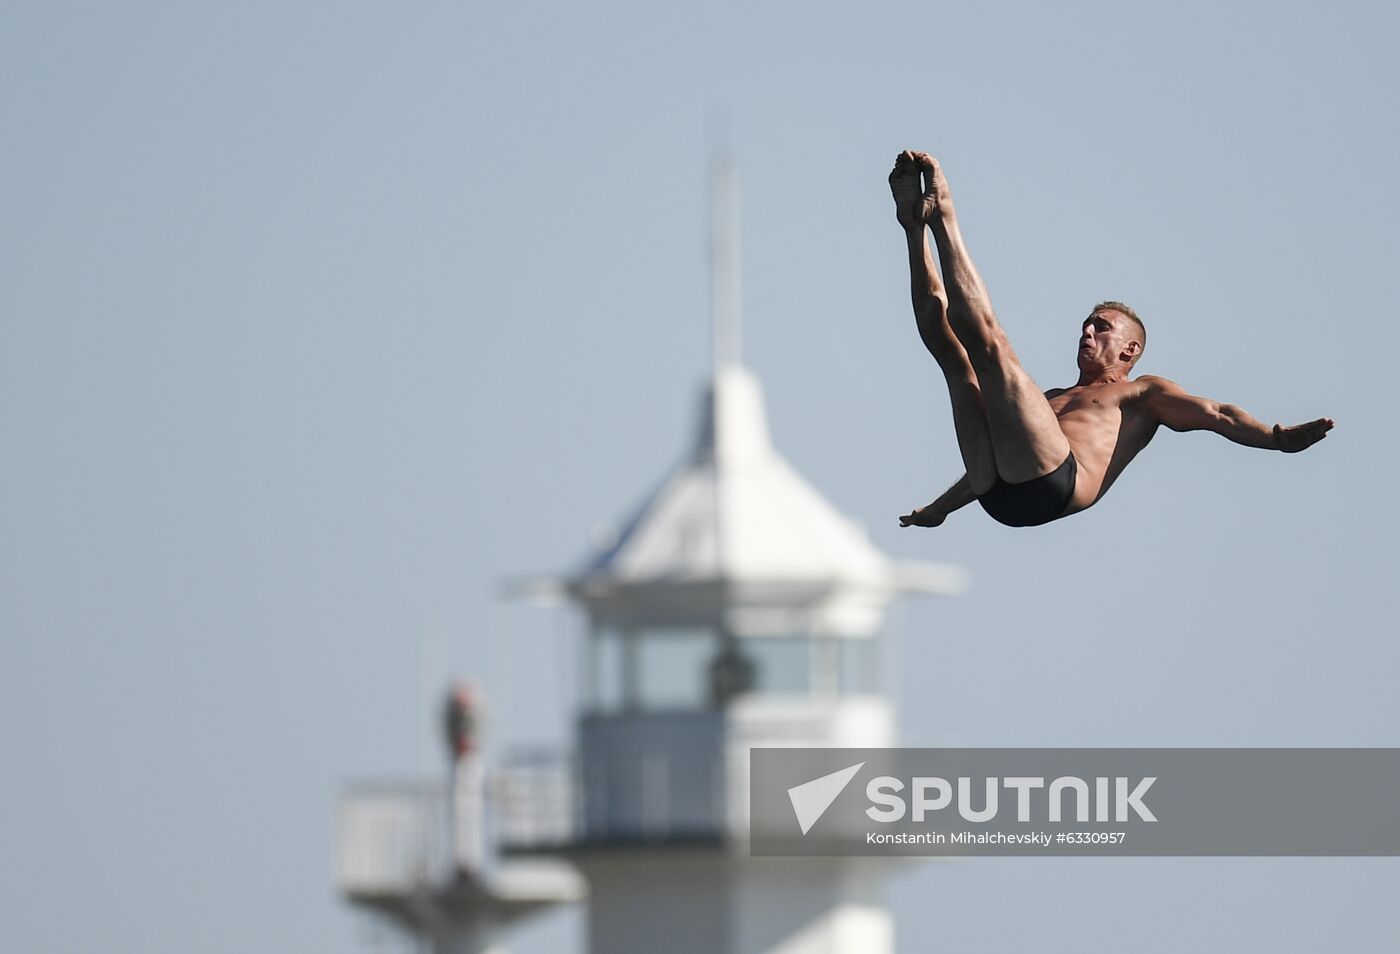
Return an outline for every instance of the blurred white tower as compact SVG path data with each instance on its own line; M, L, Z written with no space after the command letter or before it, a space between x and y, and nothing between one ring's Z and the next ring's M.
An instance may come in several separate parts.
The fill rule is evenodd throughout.
M882 898L886 861L873 859L748 857L748 751L755 746L884 747L894 743L892 708L878 691L876 647L887 604L898 592L957 593L966 581L953 566L892 562L799 476L770 446L759 383L740 364L737 198L731 171L720 165L714 176L711 237L713 370L693 451L616 537L571 578L544 583L541 592L571 596L587 612L586 690L573 759L533 758L488 771L480 759L478 697L462 689L450 698L447 725L453 767L450 782L357 786L341 800L339 882L346 898L401 925L441 954L498 954L498 931L525 914L584 895L578 873L557 861L562 854L587 880L589 950L599 954L890 954L894 931Z
M714 177L712 237L714 368L693 453L642 506L618 538L564 585L588 615L586 700L577 725L578 827L558 845L588 881L588 947L596 954L666 951L670 954L887 954L893 950L893 928L882 898L884 862L869 859L758 859L747 856L747 752L753 746L881 747L894 743L893 712L877 688L876 640L888 602L900 591L955 593L964 585L964 573L950 566L893 563L796 473L770 446L759 383L739 362L739 292L735 188L731 172L722 166Z

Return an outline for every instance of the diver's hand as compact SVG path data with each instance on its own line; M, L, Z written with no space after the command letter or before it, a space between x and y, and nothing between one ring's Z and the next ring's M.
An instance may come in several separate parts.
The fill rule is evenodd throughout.
M1276 449L1286 453L1297 453L1324 439L1335 424L1331 419L1323 418L1293 426L1274 425L1273 431Z
M936 502L899 517L901 527L915 526L932 528L942 525L948 514L939 507Z

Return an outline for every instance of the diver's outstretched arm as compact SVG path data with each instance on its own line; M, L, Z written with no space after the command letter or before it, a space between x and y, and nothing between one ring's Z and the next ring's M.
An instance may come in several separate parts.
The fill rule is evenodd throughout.
M1193 395L1168 379L1152 376L1143 376L1137 380L1146 387L1144 398L1148 409L1158 422L1176 431L1209 430L1241 445L1293 453L1301 451L1324 439L1335 423L1330 419L1324 418L1292 426L1275 425L1271 427L1259 421L1238 407Z

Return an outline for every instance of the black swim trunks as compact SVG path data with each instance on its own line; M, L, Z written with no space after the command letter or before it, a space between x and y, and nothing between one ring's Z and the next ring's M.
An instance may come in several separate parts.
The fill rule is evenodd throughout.
M1037 526L1051 521L1063 515L1070 503L1074 492L1077 474L1077 461L1072 452L1057 469L1046 475L1021 483L1008 483L999 477L994 485L978 498L984 510L998 522L1013 527Z

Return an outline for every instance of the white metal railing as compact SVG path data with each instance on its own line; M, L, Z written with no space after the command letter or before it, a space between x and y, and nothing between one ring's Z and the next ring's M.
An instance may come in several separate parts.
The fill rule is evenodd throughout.
M488 784L492 827L498 842L506 849L542 849L566 845L577 839L579 814L579 788L576 782L577 764L571 754L556 750L531 748L512 750L502 761L501 767L492 772Z
M886 703L874 697L826 705L757 699L730 707L727 712L586 716L580 721L578 755L556 749L508 749L485 778L486 798L461 803L483 813L484 863L495 857L497 850L547 852L584 842L658 841L698 838L746 838L748 825L748 757L752 746L882 747L891 743L892 716ZM341 801L339 840L339 881L346 892L367 894L405 890L441 882L453 874L451 808L445 783L353 787Z
M341 889L349 894L368 895L409 892L449 881L454 874L451 797L447 783L389 782L355 785L342 796L339 808L337 878ZM486 812L482 822L488 845L517 849L542 849L566 845L576 837L578 813L572 759L567 755L534 749L508 754L503 766L486 776L486 800L462 803ZM489 866L497 851L488 847L484 861Z
M440 785L404 784L363 786L352 790L342 798L338 821L338 881L342 890L352 894L398 893L441 882L450 874L451 862L445 787Z

